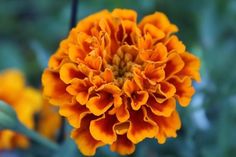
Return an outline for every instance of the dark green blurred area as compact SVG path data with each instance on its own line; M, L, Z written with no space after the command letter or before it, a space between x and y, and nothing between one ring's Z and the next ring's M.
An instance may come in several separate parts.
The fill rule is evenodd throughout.
M182 128L178 133L178 139L169 139L166 144L160 145L154 140L147 140L138 145L136 149L136 153L131 156L136 157L236 157L236 0L80 0L78 14L80 19L92 13L102 9L127 8L131 8L137 10L140 19L145 15L150 14L156 11L161 11L168 15L171 21L176 24L180 30L178 34L180 38L186 45L189 51L201 58L202 64L201 68L202 82L196 85L197 91L192 101L191 105L187 108L179 109L182 121ZM49 57L57 48L61 40L66 37L69 29L71 2L70 0L37 0L0 0L0 71L9 68L17 68L22 70L26 74L29 84L40 87L40 78L42 71L47 65L47 61ZM106 147L98 150L97 156L106 157L119 155L111 153ZM67 147L73 148L71 141L69 145L63 149L69 150L68 154L80 154L73 149L66 149ZM34 157L33 153L27 152L24 156Z

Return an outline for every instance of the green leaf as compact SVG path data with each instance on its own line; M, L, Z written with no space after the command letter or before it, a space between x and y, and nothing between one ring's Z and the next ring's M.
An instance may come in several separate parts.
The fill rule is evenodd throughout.
M52 151L57 151L59 146L57 144L50 141L34 131L29 129L22 124L18 119L16 113L11 107L11 106L2 101L0 101L0 130L7 129L9 129L15 131L24 135L31 139L34 142L43 146L45 146L45 148L47 148Z

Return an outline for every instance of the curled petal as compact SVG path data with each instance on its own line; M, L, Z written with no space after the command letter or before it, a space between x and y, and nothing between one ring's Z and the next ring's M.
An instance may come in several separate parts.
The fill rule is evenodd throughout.
M70 124L71 125L76 128L80 128L81 121L86 115L90 113L88 109L86 107L79 104L75 104L73 105L64 105L60 107L59 111L60 115L67 117L68 120Z
M158 125L159 129L159 130L156 135L156 139L157 138L159 143L161 144L165 143L166 139L166 138L171 137L175 137L177 136L176 131L180 129L181 125L181 122L177 111L175 111L168 117L157 116L150 112L148 112L148 117L154 121Z
M112 13L113 16L118 17L124 20L127 20L131 21L136 22L137 17L137 13L135 11L127 9L114 9Z
M181 53L180 55L185 64L185 65L182 70L178 73L178 75L183 76L188 76L194 79L198 82L202 81L201 80L201 79L199 71L200 67L200 60L195 56L190 53Z
M155 48L154 50L150 50L142 51L138 54L140 54L140 58L145 61L153 63L164 63L162 62L166 61L167 57L167 49L164 44L160 43L158 43Z
M178 53L182 53L185 52L185 45L180 41L179 40L177 36L174 35L170 37L168 41L167 41L165 45L166 45L168 52L175 51Z
M76 29L77 30L80 32L83 32L89 35L91 35L91 29L92 31L91 27L92 29L96 23L97 22L101 19L107 16L109 16L109 12L107 10L103 10L95 14L91 15L86 18L82 20L79 20L81 21L77 24Z
M144 108L141 110L135 111L131 111L130 120L130 127L127 133L127 135L128 139L134 143L134 144L138 143L144 139L146 138L150 138L154 137L157 133L158 129L157 125L151 120L147 117L147 113L145 109Z
M44 86L44 92L45 96L49 97L50 99L50 103L55 105L59 105L67 103L70 103L72 101L72 97L68 92L67 94L66 88L66 84L62 81L60 80L59 75L60 74L51 71L47 69L48 70L45 70L42 76L42 83Z
M174 77L169 80L170 84L171 83L176 87L176 91L175 95L181 106L186 107L190 103L191 99L192 96L195 92L194 88L192 86L192 82L190 78L189 77L185 77L185 78L181 80L181 79L177 77Z
M117 139L110 147L110 148L112 151L120 153L122 155L127 155L132 154L135 150L135 145L128 139L126 134L124 135L119 135Z
M127 99L123 99L123 104L121 105L119 106L121 107L115 108L116 112L116 116L117 118L120 122L124 122L128 120L130 116L129 112L127 106L128 108L127 104L127 102L128 104Z
M85 64L90 68L96 70L100 70L102 65L102 58L100 56L90 55L88 56L86 56L85 59Z
M86 116L82 122L81 127L72 131L71 136L75 141L78 146L78 147L83 154L88 156L92 156L95 155L96 149L101 146L102 146L106 145L102 142L94 139L89 130L89 124L92 119L91 118L87 116L87 118Z
M183 69L184 65L184 63L179 54L175 53L171 53L168 57L168 60L166 64L165 70L166 74L164 75L166 75L166 79L170 78L173 75L177 73Z
M77 103L78 101L81 105L85 105L87 102L89 98L89 96L91 92L94 88L90 86L92 85L90 83L87 79L82 80L80 79L74 79L71 84L72 85L69 85L66 89L70 94L76 96Z
M145 105L148 99L149 95L147 91L138 91L134 93L132 93L131 98L131 105L134 111L135 110L139 110L142 105Z
M115 131L114 126L117 121L116 117L115 116L107 115L101 116L103 117L91 121L90 126L90 131L92 136L97 140L99 140L103 142L108 144L112 144L117 138Z
M151 15L149 15L143 18L139 24L139 28L142 29L143 29L146 24L151 24L155 26L161 30L165 32L166 35L169 35L170 34L178 31L178 29L175 25L171 24L166 15L160 12L157 12Z
M154 114L160 116L169 117L173 111L174 111L176 107L176 103L174 98L171 98L166 100L162 103L158 103L154 97L152 96L150 96L147 103L148 106Z
M144 78L148 79L150 84L155 85L156 83L161 81L165 79L165 73L164 68L163 66L156 68L154 64L149 64L145 67L144 74Z
M164 32L153 25L151 24L146 24L144 27L144 32L145 34L149 33L152 37L153 38L156 40L160 40L160 39L164 38L165 34Z
M129 128L130 124L131 123L127 121L125 122L119 122L114 125L114 129L117 135L121 135L126 134Z
M85 75L79 71L76 65L72 63L66 63L62 65L60 69L60 76L61 80L67 84L71 83L74 78L77 78L81 79L85 78Z
M126 80L123 86L123 89L125 93L128 97L131 97L131 94L138 90L138 88L135 82L130 80Z
M95 115L98 116L102 114L108 110L113 104L113 99L112 95L105 93L101 93L97 96L93 96L95 97L90 98L86 105L91 112Z
M168 99L169 98L173 97L176 92L176 87L172 84L166 81L162 81L164 82L160 82L157 86L157 93L163 96Z

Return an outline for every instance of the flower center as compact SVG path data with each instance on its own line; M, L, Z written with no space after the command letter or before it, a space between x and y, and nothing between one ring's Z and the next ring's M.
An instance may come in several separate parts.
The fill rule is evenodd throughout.
M138 65L135 62L136 57L135 53L129 52L131 51L135 51L130 49L129 50L125 49L119 49L115 55L114 55L112 59L112 63L109 66L109 67L113 72L115 79L116 84L121 87L123 86L125 80L132 78L133 76L132 70L135 65Z

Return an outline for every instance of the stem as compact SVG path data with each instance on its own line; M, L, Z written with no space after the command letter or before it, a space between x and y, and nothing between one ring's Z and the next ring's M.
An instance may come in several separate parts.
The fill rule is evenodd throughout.
M72 0L71 11L70 27L70 29L74 27L76 25L78 8L79 0Z
M71 11L70 25L70 29L73 29L71 28L75 27L77 19L77 15L79 3L79 0L72 0ZM65 129L65 119L63 116L61 120L61 125L59 133L57 140L58 143L62 143L60 142L64 141Z
M18 132L19 132L23 134L39 144L40 144L48 148L53 151L57 151L59 147L57 144L52 142L46 138L35 132L34 131L27 128L23 125L20 125L18 129L17 128Z

